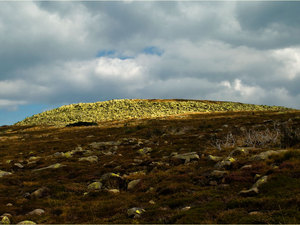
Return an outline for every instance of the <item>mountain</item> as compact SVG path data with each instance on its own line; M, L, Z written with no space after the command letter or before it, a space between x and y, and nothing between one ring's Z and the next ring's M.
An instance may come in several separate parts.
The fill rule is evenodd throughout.
M127 99L122 99L120 100L114 100L92 103L83 103L67 105L29 117L15 124L18 125L65 125L81 121L88 122L97 122L143 118L154 118L180 114L204 112L244 111L284 111L288 110L287 108L275 106L258 105L229 102L212 101L190 100L149 100L135 99L131 100Z

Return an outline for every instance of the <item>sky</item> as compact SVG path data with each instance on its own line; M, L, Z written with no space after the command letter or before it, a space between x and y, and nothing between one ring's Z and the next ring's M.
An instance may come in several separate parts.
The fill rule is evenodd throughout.
M92 102L116 99L157 99L174 98L218 100L270 105L278 105L300 109L300 2L259 1L144 1L125 0L125 1L29 1L22 2L0 1L0 125L12 124L27 117L62 105L83 102Z

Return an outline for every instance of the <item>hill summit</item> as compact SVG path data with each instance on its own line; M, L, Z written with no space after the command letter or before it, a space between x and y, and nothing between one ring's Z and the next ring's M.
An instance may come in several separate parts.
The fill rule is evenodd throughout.
M154 118L188 113L211 112L234 111L284 111L288 110L287 108L278 106L272 106L248 104L233 102L212 101L202 100L165 99L120 99L116 100L112 100L92 103L84 103L72 104L63 106L31 116L15 124L16 125L65 125L82 121L89 122L97 122L143 118Z

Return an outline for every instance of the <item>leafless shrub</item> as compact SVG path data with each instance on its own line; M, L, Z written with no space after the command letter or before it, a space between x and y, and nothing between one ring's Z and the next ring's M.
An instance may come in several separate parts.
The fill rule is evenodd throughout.
M231 132L229 132L223 140L215 138L212 139L211 145L215 148L216 148L221 151L222 149L226 148L235 147L236 143L236 139L235 138Z
M254 147L263 147L269 145L276 145L279 143L280 139L280 130L274 127L274 129L271 129L267 128L262 130L258 130L250 129L243 132L243 141L245 146Z

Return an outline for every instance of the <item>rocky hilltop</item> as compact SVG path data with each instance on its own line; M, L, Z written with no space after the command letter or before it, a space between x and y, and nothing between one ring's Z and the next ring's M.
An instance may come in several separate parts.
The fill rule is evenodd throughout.
M276 106L256 105L231 102L210 101L192 100L149 100L135 99L131 100L127 99L122 99L118 100L114 100L92 103L83 103L67 105L35 115L15 124L18 125L65 125L81 121L88 122L98 122L118 120L149 118L154 118L188 113L211 112L238 111L284 111L288 110L287 108Z

